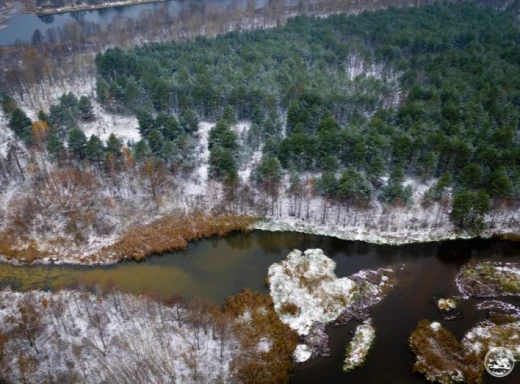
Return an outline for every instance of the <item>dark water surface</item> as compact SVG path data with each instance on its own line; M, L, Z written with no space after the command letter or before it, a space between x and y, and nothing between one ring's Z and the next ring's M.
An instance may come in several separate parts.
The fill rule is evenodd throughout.
M426 318L432 321L439 321L459 338L470 328L486 317L486 312L475 310L476 299L461 300L458 307L464 310L464 319L445 323L432 302L432 296L452 296L457 294L454 278L459 268L470 260L520 261L520 244L495 240L458 241L397 246L381 246L317 236L293 233L275 233L254 231L248 235L233 234L221 239L210 239L191 244L185 253L176 252L149 258L142 262L126 262L108 267L81 267L47 266L17 267L0 264L0 285L11 284L15 289L50 288L71 284L76 281L92 284L113 282L122 288L134 292L159 292L165 295L177 293L189 298L197 294L221 304L227 297L247 288L267 293L264 283L269 265L285 258L292 249L320 248L337 263L336 273L338 277L348 276L362 269L374 269L391 266L398 270L399 283L382 302L371 309L372 317L376 332L376 341L364 366L349 373L342 372L345 347L352 337L352 331L357 324L328 330L332 357L317 360L295 368L292 382L300 384L315 383L393 383L427 383L423 376L412 374L413 356L406 341L419 320ZM485 383L520 384L520 362L518 367L506 378L493 378L486 373ZM520 306L520 300L508 299L510 303Z

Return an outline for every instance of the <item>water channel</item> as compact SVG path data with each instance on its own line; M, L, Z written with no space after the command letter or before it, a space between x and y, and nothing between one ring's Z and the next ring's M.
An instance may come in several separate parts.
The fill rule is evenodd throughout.
M214 238L190 244L187 250L150 257L142 262L125 262L105 267L42 266L18 267L4 264L0 265L0 284L22 290L38 288L51 289L76 283L101 284L114 283L124 289L135 293L146 292L166 295L179 294L187 298L199 295L220 304L228 297L246 288L269 293L264 283L269 265L285 258L292 249L320 248L337 263L336 273L338 277L348 276L360 270L392 267L397 270L399 283L382 302L372 308L372 318L377 334L376 342L365 365L349 373L342 373L345 345L350 341L355 324L328 330L332 356L296 367L291 382L301 384L322 382L333 383L426 383L425 377L412 374L413 356L407 344L407 339L420 319L439 321L459 338L470 328L486 317L486 312L474 309L478 299L460 300L459 307L465 312L462 320L444 322L432 302L432 296L452 296L457 294L454 278L459 268L471 260L520 261L519 243L494 240L453 241L440 243L413 244L402 246L373 245L361 242L351 242L328 237L291 233L275 233L254 231L248 235L234 234L220 239ZM485 374L485 383L520 383L520 366L509 377L498 379ZM511 298L504 301L520 306L520 301Z

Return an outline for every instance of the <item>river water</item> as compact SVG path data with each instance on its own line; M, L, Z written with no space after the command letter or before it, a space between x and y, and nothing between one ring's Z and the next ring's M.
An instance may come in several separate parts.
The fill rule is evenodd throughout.
M109 25L117 17L123 17L135 19L143 12L157 10L165 6L170 14L174 14L183 8L186 2L180 1L168 1L163 3L149 3L137 5L121 6L94 10L47 15L39 17L33 14L24 14L20 13L16 14L6 22L7 28L0 30L0 45L9 45L19 42L30 42L34 31L38 29L45 36L48 28L59 27L71 22L87 22L99 24L105 27ZM232 0L216 0L215 3L224 7Z
M34 288L54 288L78 282L91 284L112 282L124 289L134 292L159 292L164 295L180 294L186 297L198 295L222 304L226 297L248 288L265 293L269 292L264 283L269 265L285 258L292 249L320 248L337 263L336 273L338 277L345 277L363 269L374 269L390 266L397 270L398 284L382 302L372 308L372 318L377 334L376 342L364 366L349 373L341 372L345 348L352 336L352 331L357 324L352 323L345 327L328 329L332 356L296 367L291 382L301 384L324 382L331 383L393 383L426 383L424 376L412 374L413 356L407 344L407 339L420 319L439 321L459 338L471 327L486 317L486 312L475 310L476 299L460 300L459 306L464 312L464 319L444 323L432 301L433 296L451 296L457 294L454 278L459 268L471 260L520 261L519 243L491 240L457 241L396 246L373 245L361 242L350 242L328 237L291 233L275 233L254 231L248 235L233 234L221 239L210 239L190 244L186 251L150 257L142 262L125 262L107 267L40 266L18 267L4 264L0 265L0 284L23 290ZM506 378L496 379L486 373L485 383L520 384L520 366ZM520 305L520 300L508 299L510 303Z
M204 9L204 5L209 5L214 8L220 9L224 11L230 7L238 7L244 10L247 6L248 0L171 0L161 2L122 6L93 10L47 15L39 17L33 14L25 14L19 13L14 15L6 23L7 27L0 30L0 46L10 45L20 42L31 42L31 38L34 32L38 29L45 36L48 29L60 27L68 23L75 22L84 22L98 24L104 28L108 28L115 18L124 18L137 19L143 12L160 10L166 12L172 16L183 10L189 9L193 5L197 5L195 12L199 12ZM254 0L256 8L259 9L265 6L268 0ZM293 5L298 4L300 0L285 0L285 5ZM317 0L306 0L311 3Z

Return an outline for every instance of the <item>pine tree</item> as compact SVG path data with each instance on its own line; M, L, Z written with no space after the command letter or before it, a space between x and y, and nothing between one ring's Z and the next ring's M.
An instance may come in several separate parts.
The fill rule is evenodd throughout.
M64 94L60 97L60 104L64 107L69 109L73 109L77 107L78 103L78 99L72 92L68 92L70 93Z
M154 156L159 156L163 147L164 143L164 138L162 134L158 129L154 128L147 137L149 146Z
M452 182L452 180L450 172L445 172L437 181L435 185L432 187L433 195L433 196L435 200L439 200L447 195L447 190L450 186Z
M48 124L49 124L49 116L42 110L41 109L38 113L38 120L45 122Z
M329 173L333 173L337 171L339 167L339 161L336 156L331 154L332 155L328 155L322 160L321 165L321 169L325 172Z
M85 151L87 143L87 139L83 131L79 129L75 128L70 131L69 134L68 146L69 150L81 159L85 158Z
M139 127L139 131L142 137L146 137L151 131L151 130L155 128L155 121L152 115L149 111L145 110L138 112L137 116Z
M492 174L486 188L489 194L493 198L499 198L509 196L512 192L512 184L506 172L504 167L496 169Z
M231 106L230 105L226 105L223 112L222 119L226 120L230 125L232 125L236 123L236 116L235 112Z
M224 148L219 145L214 145L210 151L209 164L209 173L212 177L221 178L225 177L228 174L234 169L236 169L235 162L234 158L232 154L229 150Z
M192 134L198 131L198 128L199 120L196 113L192 110L185 110L181 115L181 120L180 118L181 125L185 132L189 134Z
M324 171L318 181L318 189L321 194L329 198L335 198L337 192L338 186L338 182L334 173Z
M111 153L119 157L122 144L119 138L117 138L112 132L109 137L107 141L106 150L109 153Z
M103 160L104 152L103 144L99 137L93 134L89 139L86 145L85 150L85 157L90 161L100 165L101 161Z
M89 98L85 96L81 96L81 98L80 98L77 106L80 112L81 119L84 121L88 121L94 118L94 113L92 104Z
M462 189L476 189L480 188L482 181L483 173L482 169L479 165L474 163L470 163L463 167L459 173L457 179Z
M373 158L370 162L368 166L367 172L367 176L370 182L376 187L380 187L382 184L382 178L385 173L385 163L382 158L378 156Z
M49 121L50 125L61 138L65 138L70 130L77 128L77 124L75 118L69 108L65 106L60 104L61 105L54 105L50 107Z
M17 136L23 140L28 144L30 143L31 139L31 134L32 122L27 116L24 111L16 107L12 112L10 120L8 124L11 129Z
M181 158L179 149L175 142L171 141L165 141L161 150L161 157L170 167L182 161L182 158Z
M47 144L47 150L51 158L55 160L60 158L64 151L64 146L58 135L54 134L52 134L48 137Z
M141 161L150 155L151 155L151 151L149 146L146 140L142 139L141 140L137 142L134 148L134 151L135 157L137 161Z
M7 116L11 114L17 108L16 103L16 102L12 97L8 95L4 95L2 98L1 104L3 113Z
M464 191L456 195L455 195L452 208L450 215L450 219L455 226L459 229L472 232L481 230L484 226L484 216L489 210L491 206L489 195L482 190L477 192L471 191Z
M172 141L176 139L182 132L182 130L177 120L174 116L169 116L166 120L163 127L162 128L162 132L165 139L165 140Z
M282 171L280 162L277 158L273 157L264 157L261 161L256 170L256 175L257 181L262 182L268 181L277 183L281 181L282 175Z

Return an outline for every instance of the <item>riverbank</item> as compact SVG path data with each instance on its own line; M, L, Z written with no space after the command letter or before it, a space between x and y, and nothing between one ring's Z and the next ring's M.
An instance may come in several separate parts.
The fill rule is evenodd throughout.
M301 174L303 193L297 199L291 191L289 175L284 175L276 199L267 199L259 186L252 181L251 176L262 156L262 147L247 156L238 170L239 181L233 195L229 194L226 185L209 177L209 133L215 122L201 121L196 135L197 145L194 151L193 167L188 173L171 175L163 180L163 190L158 189L155 203L150 195L150 179L140 176L135 166L124 171L114 180L113 187L99 179L98 189L85 191L85 213L79 212L72 216L60 213L61 207L50 192L40 196L45 200L41 211L31 203L35 197L26 191L42 189L28 181L17 181L6 187L0 195L0 212L7 218L0 227L0 250L1 260L16 263L65 263L87 265L112 264L124 259L141 259L147 255L177 249L185 249L188 239L179 240L183 235L183 228L178 234L165 228L170 237L169 247L155 246L153 238L162 243L164 238L146 237L136 244L132 235L135 228L148 232L143 226L150 225L152 235L160 233L159 223L168 223L168 217L178 216L181 211L188 217L199 214L212 221L218 213L233 212L227 217L241 217L240 230L251 229L270 231L296 232L334 237L344 240L393 245L498 236L510 239L520 232L520 212L513 201L510 206L499 205L484 218L486 228L478 234L458 232L449 219L449 202L435 202L427 206L422 205L424 194L437 181L433 179L425 182L409 178L403 183L414 191L410 205L388 206L375 199L366 207L361 208L328 201L312 190L320 174L309 172ZM95 119L88 122L80 122L80 127L87 136L95 134L105 142L112 132L125 142L137 142L141 138L136 117L105 112L97 102L93 100ZM95 100L94 78L88 77L60 87L50 85L44 89L47 99L35 89L27 90L27 97L18 101L31 119L37 119L37 110L48 110L63 93L72 91ZM231 127L243 143L251 126L250 121L240 121ZM0 113L0 132L10 133L6 119ZM67 176L66 171L52 171L48 176L50 180ZM0 155L6 157L8 148L0 148ZM26 149L22 157L31 159ZM125 241L133 244L126 247ZM45 167L53 168L49 162Z
M1 30L8 27L7 21L15 14L18 8L18 4L13 2L6 2L4 7L0 9L0 30Z
M33 240L26 242L20 242L12 233L5 231L0 233L0 261L16 264L29 264L33 263L54 264L103 265L113 264L123 260L141 260L149 255L163 253L168 251L185 250L190 242L214 236L221 237L233 231L248 232L256 219L248 216L227 215L213 216L196 214L192 215L171 215L155 220L148 224L132 226L118 238L112 238L108 244L91 253L85 254L74 254L69 251L76 248L74 243L65 239L57 239L53 242L48 242L44 247Z
M189 243L214 236L222 237L234 231L246 233L252 230L259 230L271 232L292 232L331 237L349 241L358 241L374 244L402 245L464 239L497 237L502 238L499 234L488 232L482 233L478 236L466 234L432 234L428 236L411 233L409 237L398 238L396 233L388 236L379 236L374 233L344 232L331 228L314 228L310 226L301 226L284 223L275 223L250 216L230 215L214 216L198 214L194 215L169 215L146 224L133 226L121 235L91 242L85 246L79 246L72 241L64 238L58 238L38 244L35 240L20 241L8 231L0 232L0 261L17 265L32 264L110 265L125 260L139 261L151 255L172 251L185 250Z
M110 8L114 8L124 6L137 5L151 3L161 3L166 1L164 0L127 0L129 1L122 0L124 1L119 1L107 3L96 5L80 5L68 6L57 8L46 9L40 8L35 8L34 10L30 10L26 13L33 13L37 16L43 16L73 12L93 11L96 10Z

